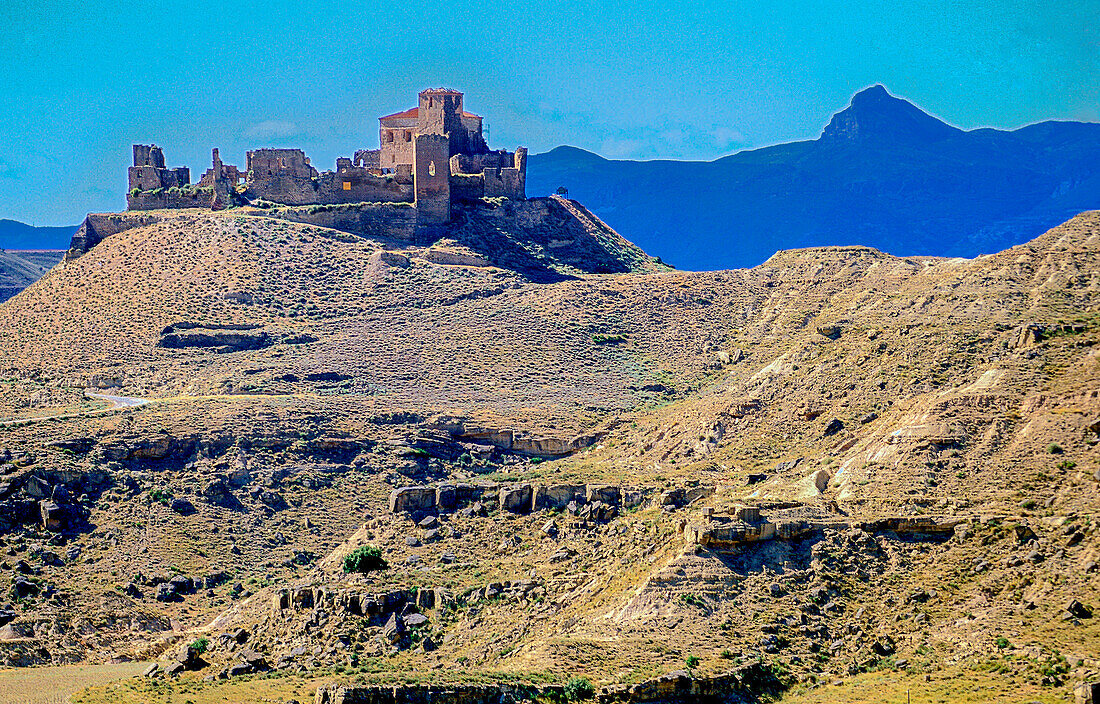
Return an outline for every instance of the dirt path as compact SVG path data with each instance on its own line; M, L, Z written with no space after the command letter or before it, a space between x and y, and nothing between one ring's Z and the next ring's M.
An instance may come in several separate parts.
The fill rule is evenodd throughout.
M7 427L29 422L70 419L108 413L128 408L137 408L153 401L145 398L119 396L85 391L85 397L106 401L111 405L103 408L72 413L51 415L16 419L5 421L0 421L0 427Z

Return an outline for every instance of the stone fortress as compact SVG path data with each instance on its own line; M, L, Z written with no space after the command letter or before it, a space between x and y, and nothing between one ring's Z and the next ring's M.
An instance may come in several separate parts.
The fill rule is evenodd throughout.
M246 152L246 170L222 162L217 148L213 150L212 166L192 185L188 167L167 168L162 149L155 145L133 145L134 164L129 168L128 211L180 208L209 208L217 210L236 204L265 203L292 206L367 203L400 203L415 206L417 225L438 225L450 221L452 203L490 198L525 199L527 148L519 147L513 152L489 149L482 132L482 117L464 111L462 92L439 87L419 92L417 107L379 118L379 150L358 150L352 158L338 157L334 171L319 172L301 149L259 149Z

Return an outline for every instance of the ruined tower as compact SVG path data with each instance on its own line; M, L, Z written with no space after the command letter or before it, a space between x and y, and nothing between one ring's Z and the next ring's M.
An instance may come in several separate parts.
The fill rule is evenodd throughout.
M418 226L432 226L449 222L451 204L449 150L447 136L439 134L420 134L415 138L414 162L413 166L415 189L415 202Z

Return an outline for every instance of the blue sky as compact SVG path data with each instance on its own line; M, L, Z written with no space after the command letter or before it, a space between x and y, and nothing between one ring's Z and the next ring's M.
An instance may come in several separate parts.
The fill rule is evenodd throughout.
M1100 120L1100 1L1024 2L957 1L853 2L730 1L450 2L415 0L360 2L245 0L27 2L0 1L0 216L41 224L75 224L87 211L122 210L131 142L155 142L164 147L169 165L188 165L197 180L216 145L226 162L244 166L244 150L264 146L300 146L320 169L332 168L336 157L377 146L377 116L413 106L418 89L446 84L466 91L468 109L486 116L494 147L529 146L535 153L568 143L612 157L711 159L745 148L814 137L855 91L876 82L957 126L1013 128L1044 119Z

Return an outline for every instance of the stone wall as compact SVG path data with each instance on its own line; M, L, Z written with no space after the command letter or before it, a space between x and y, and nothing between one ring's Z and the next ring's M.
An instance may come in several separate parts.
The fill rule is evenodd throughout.
M319 226L366 236L407 241L413 241L416 233L416 211L410 204L392 203L360 203L356 204L271 208L262 212L264 216Z
M398 175L376 176L365 168L352 167L338 172L325 172L315 177L303 177L284 174L257 177L249 181L246 196L288 205L399 202L413 202L414 194L411 182L404 182Z
M70 243L70 247L65 256L65 260L69 261L77 258L89 250L105 238L136 227L140 227L160 222L163 218L159 215L152 214L122 213L112 213L108 214L89 214L73 236Z
M309 178L317 176L318 171L310 164L310 160L301 149L259 149L246 152L246 169L250 180L265 177L281 175L302 178Z
M150 166L131 166L128 170L128 190L151 190L165 188L187 186L190 182L190 176L188 167L180 167L173 169L158 168Z
M180 188L176 187L166 188L159 188L149 191L131 192L127 194L127 208L131 211L154 210L167 209L210 208L214 197L214 188L202 186Z

